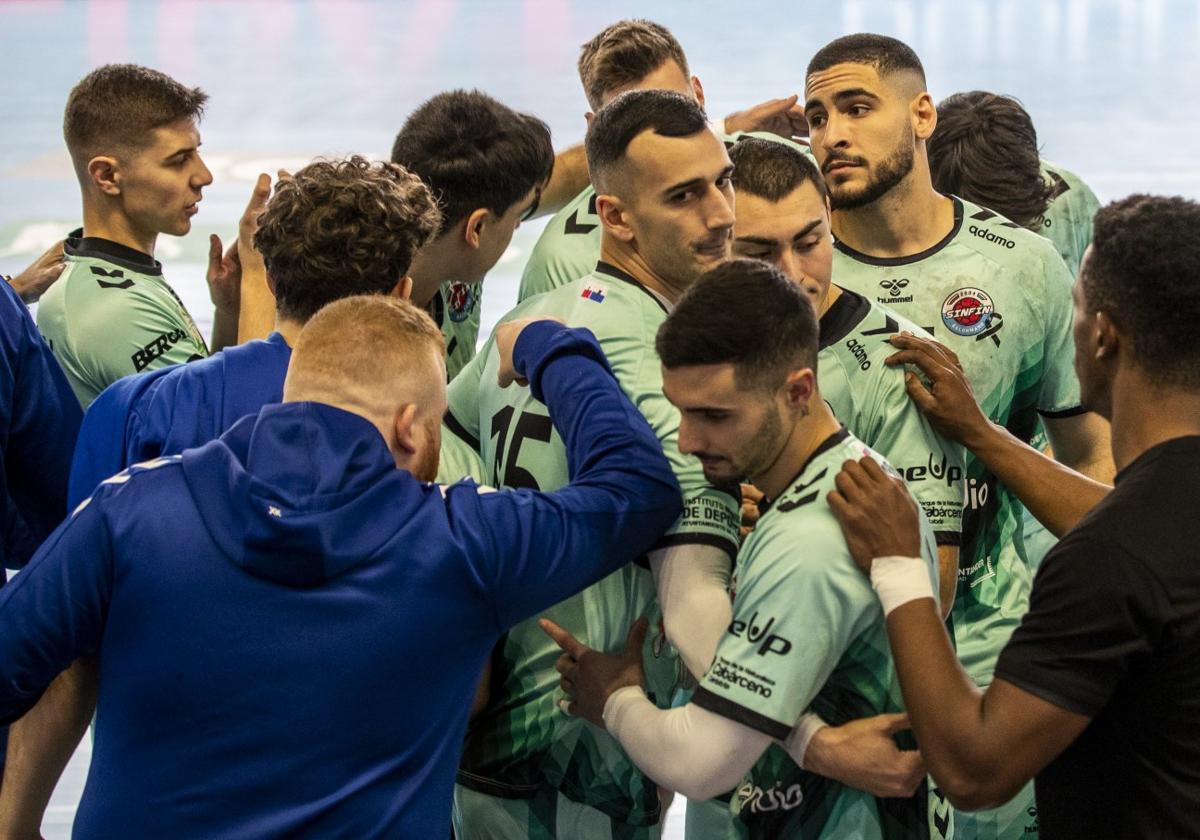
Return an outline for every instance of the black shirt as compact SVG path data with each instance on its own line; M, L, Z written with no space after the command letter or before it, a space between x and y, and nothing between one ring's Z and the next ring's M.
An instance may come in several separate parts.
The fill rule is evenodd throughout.
M1117 475L1115 489L1048 554L1034 581L1030 610L1000 657L995 675L1061 708L1093 718L1079 738L1037 776L1035 781L1041 837L1154 838L1200 837L1200 537L1200 436L1174 439L1146 451Z

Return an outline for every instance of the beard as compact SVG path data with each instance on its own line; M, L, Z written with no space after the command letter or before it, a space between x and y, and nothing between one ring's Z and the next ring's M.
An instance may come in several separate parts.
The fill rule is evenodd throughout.
M915 155L914 146L906 137L899 145L893 154L880 163L864 186L856 192L848 191L831 183L827 186L832 210L850 210L870 205L884 196L900 183L913 168Z

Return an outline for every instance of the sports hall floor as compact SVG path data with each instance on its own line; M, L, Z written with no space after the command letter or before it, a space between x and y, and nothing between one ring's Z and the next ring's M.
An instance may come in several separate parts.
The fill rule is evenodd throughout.
M15 273L78 222L78 195L60 133L62 106L73 83L98 64L129 61L154 66L212 95L202 128L204 156L214 174L189 238L160 240L157 256L206 334L212 323L203 277L208 232L231 237L256 172L298 167L314 156L358 153L385 158L404 116L427 96L452 87L476 87L547 120L559 146L582 140L586 105L574 70L578 46L600 28L622 17L649 16L672 28L705 86L710 113L717 117L768 98L802 92L804 66L812 53L831 38L854 31L877 31L907 40L924 60L934 98L975 87L1016 95L1033 115L1045 157L1077 171L1105 201L1137 190L1200 197L1200 2L1193 0L864 0L721 3L707 0L637 3L627 0L411 0L407 2L242 0L121 0L0 2L0 273ZM483 300L483 334L514 301L521 267L542 226L524 224L487 282ZM87 769L90 746L86 738L52 800L43 832L47 840L66 837ZM681 822L672 819L667 834L682 837Z

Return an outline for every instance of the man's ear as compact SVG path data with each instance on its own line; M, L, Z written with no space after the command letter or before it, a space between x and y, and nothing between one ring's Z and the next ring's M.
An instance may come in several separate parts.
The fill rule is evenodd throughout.
M393 426L397 448L404 453L411 454L415 452L416 444L413 434L416 414L416 406L411 403L400 406L396 411Z
M693 92L698 103L703 108L705 105L705 96L702 84L698 76L692 76L690 81Z
M1121 348L1121 335L1119 329L1109 314L1101 310L1096 313L1094 333L1095 347L1095 358L1114 361Z
M620 198L612 195L598 193L596 197L596 211L601 220L605 230L622 242L631 242L634 238L634 232L629 223L624 204Z
M811 368L801 368L790 371L783 385L784 396L788 407L803 416L807 415L809 411L809 404L815 393L815 374Z
M397 283L389 293L390 296L405 300L411 300L411 296L413 284L412 278L406 274Z
M591 111L586 111L584 117L585 115L585 122L588 129L590 129L591 126L595 117L595 113Z
M90 178L100 191L107 195L115 196L121 194L121 185L122 175L119 164L116 158L109 156L98 156L93 158L88 162L87 171Z
M463 233L465 244L474 249L478 249L481 243L484 229L490 221L491 212L485 208L478 208L470 213L466 218Z
M928 92L923 92L914 99L911 106L913 129L917 140L928 140L935 130L937 122L937 114L936 105Z

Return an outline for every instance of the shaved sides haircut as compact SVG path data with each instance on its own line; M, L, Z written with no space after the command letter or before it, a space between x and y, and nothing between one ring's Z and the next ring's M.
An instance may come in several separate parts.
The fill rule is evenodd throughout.
M983 91L971 91L951 95L937 105L938 118L936 130L926 143L934 187L941 193L955 195L996 211L1019 225L1030 227L1046 211L1052 188L1043 179L1036 132L1032 119L1019 101L1011 97Z
M606 28L582 46L578 64L579 75L591 108L597 112L605 95L614 90L640 81L661 67L669 60L674 60L686 78L690 76L687 60L681 45L665 26L643 19L621 20Z
M290 361L284 391L284 401L313 400L338 404L354 403L384 415L395 407L397 382L411 381L420 389L424 380L439 385L444 382L444 370L440 366L444 348L442 332L425 311L405 300L389 296L361 295L341 299L326 306L308 322L300 333Z
M644 131L651 130L663 137L691 137L707 129L707 118L704 111L696 101L679 93L661 90L628 91L616 98L597 113L586 135L586 149L589 171L598 191L602 191L620 165L632 140Z
M806 181L812 183L823 200L827 199L827 190L824 180L815 164L808 156L796 149L781 143L745 136L738 140L729 150L730 159L734 166L732 181L735 189L774 203L782 200L796 190Z
M908 46L895 38L871 33L859 33L841 37L829 43L815 54L808 64L806 75L809 76L843 63L859 64L873 66L881 78L899 71L910 71L919 75L923 87L926 83L924 69L916 53Z
M91 159L100 155L122 156L137 152L149 145L152 130L185 118L199 121L209 96L198 88L189 88L157 70L131 64L109 64L96 69L83 78L70 92L64 114L63 125L64 138L77 173L82 173Z

